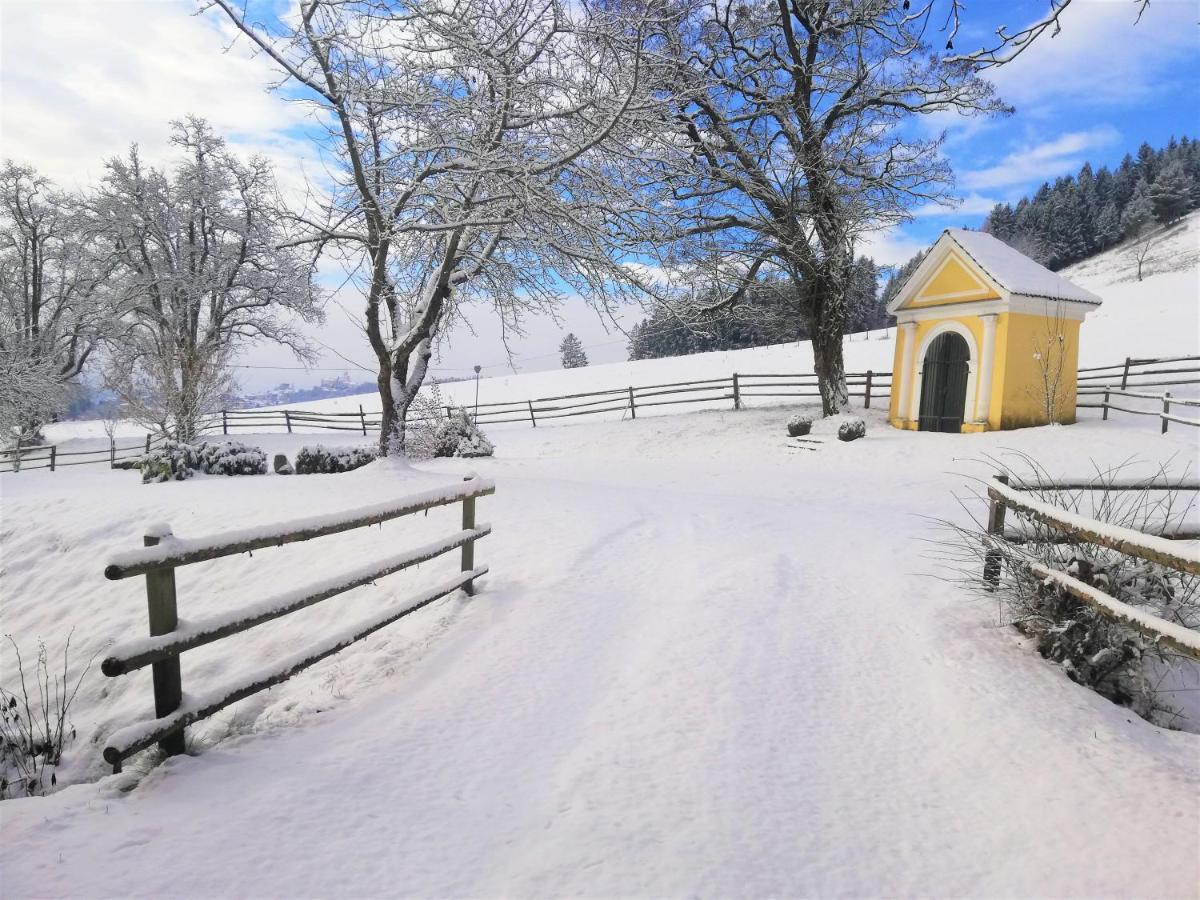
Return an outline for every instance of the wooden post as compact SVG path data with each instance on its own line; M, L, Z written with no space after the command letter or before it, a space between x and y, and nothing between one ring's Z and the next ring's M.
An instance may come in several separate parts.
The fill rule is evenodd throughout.
M983 578L985 586L988 590L994 590L999 582L1002 558L1000 551L994 548L989 540L985 553L984 571ZM987 535L992 536L1002 537L1004 530L1006 508L1002 501L994 499L990 503L987 527ZM1002 474L995 476L995 480L1005 485L1009 484L1009 477Z
M146 585L150 636L156 636L175 631L178 622L174 568L152 570L146 573ZM182 695L179 657L175 656L152 665L156 717L161 718L178 709ZM184 734L181 730L159 741L159 748L169 756L184 753ZM144 536L144 545L149 547L158 545L163 537L171 537L169 527Z
M451 418L453 414L453 407L448 405L444 407L447 419Z
M536 421L534 409L531 400L527 400L529 414L531 421L533 427L536 428Z
M290 416L290 412L288 410L284 410L284 414L286 427L289 434L292 433L292 428Z
M49 466L51 472L55 471L56 459L56 445L51 445L50 449ZM1165 431L1165 421L1164 423L1164 433Z
M864 409L869 409L871 404L872 383L873 375L873 370L868 370L866 374L866 378L864 398Z
M634 393L634 389L631 385L628 390L631 415L631 419L636 419L636 410Z
M12 472L19 472L21 460L21 439L19 433L15 442L12 463Z
M741 410L741 401L740 394L739 375L735 372L732 377L733 379L733 390L734 410Z
M1121 384L1121 390L1127 390L1127 384L1129 375L1129 371L1131 363L1131 357L1126 357L1124 364L1124 366Z
M222 419L223 433L228 436L228 426L227 411L223 409L222 412Z
M1169 421L1166 417L1169 413L1170 409L1170 399L1171 395L1169 391L1166 391L1163 396L1163 405L1162 416L1161 433L1165 435L1168 431Z
M151 434L147 432L145 443L145 452L147 455L150 451L151 445Z
M1110 389L1106 386L1103 396L1102 409L1102 420L1106 421L1108 419L1109 407Z
M368 432L367 427L367 422L362 404L359 404L359 410L362 430L362 434L366 436Z
M110 468L115 468L115 438L110 437Z
M463 500L462 525L463 530L470 530L475 528L475 497L468 497ZM474 571L474 541L468 541L461 547L461 571L465 572ZM463 586L464 591L468 596L475 593L473 581L467 581ZM475 475L467 475L463 481L470 481Z

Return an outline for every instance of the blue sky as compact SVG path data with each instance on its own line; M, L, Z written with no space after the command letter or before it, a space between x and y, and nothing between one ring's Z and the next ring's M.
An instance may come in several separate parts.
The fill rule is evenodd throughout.
M283 187L300 191L305 173L318 173L320 161L304 134L310 125L302 108L266 91L274 71L248 51L216 14L196 15L193 0L2 0L0 14L0 155L31 163L64 184L83 185L100 177L102 160L138 141L148 159L165 159L169 120L191 113L204 116L241 151L262 153L273 159ZM887 264L899 264L951 226L978 227L992 203L1015 200L1060 175L1074 173L1084 161L1112 166L1144 141L1159 147L1172 135L1200 136L1200 32L1197 0L1153 0L1139 25L1135 0L1075 0L1062 16L1062 32L1055 38L1044 37L1016 61L989 74L1002 97L1017 108L1013 116L986 120L945 117L922 119L912 127L948 134L945 150L957 173L958 210L916 209L913 223L871 237L860 250ZM557 344L568 329L580 336L593 363L625 359L624 337L579 302L566 303L558 320L531 321L526 338L511 342L520 371L557 367ZM435 363L443 376L466 375L477 362L493 375L510 371L497 324L483 310L473 316L474 333L455 332ZM328 346L319 368L355 371L342 357L370 366L371 355L357 324L358 297L343 293L329 309L329 322L312 336ZM980 45L998 24L1016 29L1044 14L1049 0L972 0L955 48L963 52ZM285 351L264 347L251 349L242 360L244 366L281 366L241 369L240 382L252 390L282 381L311 384L329 372L303 372ZM641 317L635 308L621 318L626 326Z

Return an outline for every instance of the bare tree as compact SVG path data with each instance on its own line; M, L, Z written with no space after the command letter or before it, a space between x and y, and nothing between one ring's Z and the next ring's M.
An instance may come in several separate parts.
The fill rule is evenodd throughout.
M762 276L790 279L806 313L824 412L832 415L848 406L842 350L856 240L866 231L905 221L914 203L946 199L952 175L938 152L941 139L901 131L909 116L939 112L988 113L1004 110L988 84L974 75L969 64L940 60L923 40L925 19L888 0L735 0L684 0L679 23L664 36L664 82L671 86L671 128L657 132L661 137L641 177L649 208L663 211L648 231L675 267L703 267L708 280L724 286L725 296L706 311L737 305Z
M518 330L529 312L552 310L567 286L583 293L605 284L593 297L611 296L614 280L627 275L611 263L605 217L618 181L590 159L592 151L611 139L624 114L642 98L641 47L649 12L627 18L563 0L414 0L399 6L386 0L301 0L297 14L274 26L252 23L234 0L208 0L275 63L327 126L324 144L337 165L316 210L304 216L312 244L337 257L358 280L364 296L364 330L377 360L383 414L381 452L404 452L406 415L423 381L438 336L471 301L491 304L507 331Z
M302 359L312 354L295 321L319 321L321 314L310 258L299 250L287 247L290 236L268 162L256 157L241 163L202 119L176 123L172 141L184 157L170 173L143 164L135 145L124 159L112 159L93 207L120 274L125 330L112 344L108 381L133 418L186 441L196 436L204 415L216 407L232 387L230 364L234 353L249 343L264 341L288 346Z
M112 267L91 251L90 226L78 197L56 189L33 169L7 162L0 171L0 421L6 438L14 427L29 436L37 436L40 425L64 403L66 383L78 376L115 319L107 286Z

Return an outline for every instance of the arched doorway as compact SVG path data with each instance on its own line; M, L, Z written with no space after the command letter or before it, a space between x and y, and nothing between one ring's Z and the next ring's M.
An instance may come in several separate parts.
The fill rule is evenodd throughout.
M969 371L970 349L965 339L957 333L945 332L934 339L926 352L923 363L919 415L919 430L959 433L964 420Z

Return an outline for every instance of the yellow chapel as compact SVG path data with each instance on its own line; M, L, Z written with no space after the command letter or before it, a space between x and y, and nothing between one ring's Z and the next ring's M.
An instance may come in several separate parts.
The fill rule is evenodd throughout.
M1086 315L1101 304L1100 297L1049 270L987 233L947 228L887 308L898 323L889 413L890 424L903 429L966 433L1075 421L1079 328Z

